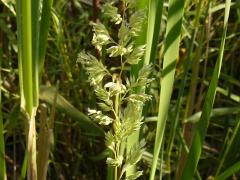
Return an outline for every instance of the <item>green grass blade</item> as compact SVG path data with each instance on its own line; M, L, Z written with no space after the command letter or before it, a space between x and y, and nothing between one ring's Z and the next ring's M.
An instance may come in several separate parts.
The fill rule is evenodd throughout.
M160 101L158 115L157 130L155 142L154 147L154 155L153 162L150 175L150 180L154 179L157 163L157 161L161 147L166 121L167 116L173 87L175 71L176 67L176 61L178 56L180 40L183 13L184 5L184 1L180 0L169 0L169 9L167 21L166 40L165 38L164 51L163 72L163 76L160 85L161 83Z
M42 12L40 15L40 10L39 8L40 2L39 0L35 0L32 6L32 30L33 38L32 36L33 56L33 68L34 72L33 73L34 81L33 88L34 106L38 106L39 93L39 89L41 74L43 71L44 62L46 49L47 47L47 39L50 25L51 11L53 0L43 0L42 3ZM38 20L41 15L41 21Z
M40 9L40 1L38 0L33 0L32 3L31 13L32 13L32 34L32 61L33 77L34 81L33 86L33 103L36 108L38 105L38 84L38 59L39 43L38 43L40 39L39 36L39 31L40 27L39 23Z
M20 175L21 178L19 179L24 180L26 179L27 165L28 157L28 153L26 149L25 151L24 158L21 169L21 177Z
M58 110L65 113L70 117L75 120L79 123L80 127L89 133L91 133L96 136L104 136L104 132L102 128L99 127L85 115L73 106L63 97L59 94L57 96L56 107ZM41 86L40 89L40 100L44 101L52 105L53 105L54 101L54 95L56 91L54 87Z
M144 60L144 64L149 64L149 63L154 61L155 57L156 57L157 45L159 41L160 26L161 24L162 14L164 1L162 0L149 0L148 22L147 36L146 43L146 51Z
M199 122L197 126L196 133L193 138L193 142L191 147L189 153L185 168L184 168L183 172L182 179L193 179L194 174L196 170L197 166L201 153L202 147L206 133L214 101L215 97L218 80L220 73L223 56L225 41L226 37L227 25L229 15L230 7L231 0L227 0L226 3L225 15L224 22L224 28L222 36L221 44L219 54L214 70L211 82L206 96L205 100L201 117Z
M240 161L236 163L221 174L218 176L213 179L215 180L224 180L226 179L235 173L238 173L240 170Z
M32 68L32 35L31 14L31 1L29 0L25 0L27 1L17 1L21 9L21 12L17 13L17 16L20 16L19 20L20 20L18 29L21 29L21 34L20 39L18 38L20 42L19 45L20 45L22 50L21 54L22 58L22 75L23 79L22 84L19 85L22 86L23 92L23 96L24 100L23 100L25 103L25 107L21 107L24 108L30 117L33 111L33 92L32 85L33 87Z
M5 151L4 134L3 122L2 111L2 95L1 91L2 83L1 70L0 72L0 168L1 166L0 171L0 179L6 180L6 172L5 155ZM2 65L1 67L2 63L2 50L0 47L0 71L2 67Z
M23 72L22 68L23 64L23 54L22 56L23 51L22 40L23 42L22 35L22 16L21 18L22 10L22 3L21 1L17 1L17 14L20 14L18 15L17 16L17 29L18 51L18 64L19 76L20 90L21 104L21 108L25 107L26 102L25 101L24 97L23 80Z

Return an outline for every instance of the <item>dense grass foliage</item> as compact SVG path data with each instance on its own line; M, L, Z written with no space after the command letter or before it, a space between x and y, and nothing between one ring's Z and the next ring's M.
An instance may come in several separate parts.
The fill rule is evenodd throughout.
M0 180L11 179L77 179L81 180L164 179L189 180L198 179L240 179L240 107L239 53L240 43L240 3L236 0L138 0L73 0L69 1L35 0L0 0L0 85Z

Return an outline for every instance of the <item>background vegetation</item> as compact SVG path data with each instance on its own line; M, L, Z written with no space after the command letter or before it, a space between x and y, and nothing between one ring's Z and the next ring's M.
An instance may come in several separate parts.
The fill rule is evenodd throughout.
M151 85L134 90L138 92L145 92L153 96L141 110L144 118L140 129L125 140L127 153L138 142L143 138L147 142L142 152L141 159L137 166L127 171L128 176L137 170L142 170L143 174L137 179L180 179L184 180L201 179L240 179L240 123L239 119L240 87L239 72L240 64L239 57L240 39L239 35L240 21L240 2L236 0L168 0L138 0L135 7L124 15L129 19L131 14L139 10L146 12L144 22L138 30L139 35L133 38L135 47L146 43L146 50L139 63L135 65L128 66L122 78L133 76L137 78L143 65L152 64L153 68L150 72ZM94 48L91 42L93 37L93 27L89 21L104 23L111 36L116 38L120 26L111 24L103 12L103 6L107 1L70 0L42 1L0 0L0 65L1 69L0 128L0 179L78 179L82 180L119 179L119 174L111 177L111 168L106 165L106 158L110 156L106 151L105 134L111 127L99 125L88 117L88 108L97 109L99 101L95 94L94 89L88 82L88 76L82 65L77 62L80 53L84 50L99 58L107 56L106 47L100 52ZM119 1L115 0L115 5L118 9L118 13L122 15L124 10L123 2L135 2L129 0ZM101 58L107 68L118 67L119 64L112 60ZM119 106L126 108L124 104Z

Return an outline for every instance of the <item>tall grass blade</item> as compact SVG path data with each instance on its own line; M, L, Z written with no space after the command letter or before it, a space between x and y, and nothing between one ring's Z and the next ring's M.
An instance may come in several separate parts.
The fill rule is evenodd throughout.
M1 71L2 67L1 64L2 66L2 55L3 55L1 47L0 48L0 179L6 180L7 179L6 175L6 171L5 156L5 151L4 134L3 119L2 114L2 95L1 91L2 83Z
M165 128L166 120L172 92L174 80L175 71L176 67L176 62L178 55L179 51L180 37L181 33L182 21L184 5L184 1L180 0L169 0L169 9L167 21L166 37L164 45L164 53L163 70L162 79L160 83L161 87L160 97L160 101L158 115L157 130L154 147L154 153L153 162L150 175L150 180L154 179L157 163L158 158L162 143L163 136Z
M225 42L227 29L227 24L229 15L230 7L231 0L226 0L225 16L224 21L224 27L222 36L220 49L219 54L214 70L211 82L206 96L205 100L201 117L199 122L197 126L196 132L193 138L193 142L189 152L188 158L186 162L186 165L183 171L182 178L183 179L193 179L194 174L196 170L197 166L201 153L202 147L206 133L214 101L215 97L218 80L220 73L223 56Z
M149 64L150 62L154 62L155 56L156 58L157 45L159 41L159 36L161 25L162 14L164 1L162 0L149 0L149 6L148 17L147 30L146 49L144 61L144 64Z
M40 22L39 47L38 60L39 76L41 76L41 74L43 71L45 56L47 45L48 32L49 32L51 16L51 11L53 3L53 0L43 0L42 7L41 22Z
M21 101L24 102L20 104L24 105L21 107L25 110L29 117L32 115L33 109L33 90L32 85L33 87L32 68L32 38L31 11L31 1L29 0L25 0L27 1L17 1L18 6L21 10L17 12L18 20L20 20L18 28L19 34L21 33L20 37L18 37L19 45L20 54L21 58L19 60L22 62L18 65L21 65L22 81L21 83L20 81L20 85L23 90L23 96L21 96Z
M39 0L35 0L35 1L32 6L32 32L33 36L32 40L33 52L33 65L34 73L33 71L34 81L35 83L33 87L34 89L34 95L33 93L34 99L34 106L38 106L39 93L39 89L41 74L43 71L44 62L46 49L47 47L47 39L50 25L51 11L53 0L43 0L42 3L42 11L40 15L40 2ZM38 20L41 19L41 21Z
M31 6L32 4L31 11L32 17L31 21L32 27L32 59L33 79L35 83L33 83L33 103L36 108L38 105L38 77L38 58L39 40L40 40L39 35L39 31L40 27L39 23L40 11L40 0L33 0Z

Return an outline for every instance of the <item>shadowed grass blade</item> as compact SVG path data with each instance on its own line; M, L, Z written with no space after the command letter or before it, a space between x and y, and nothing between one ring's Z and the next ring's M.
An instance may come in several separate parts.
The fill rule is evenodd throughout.
M39 36L39 32L40 26L39 28L40 6L40 0L33 0L31 6L31 12L32 16L31 20L32 28L32 60L33 78L35 83L33 83L33 103L36 108L38 105L38 67L38 58L39 40L40 40Z
M60 111L65 113L70 117L78 122L81 128L88 132L96 136L104 136L104 131L88 118L88 117L78 110L68 102L65 98L58 94L57 97L56 104L56 108ZM54 87L41 86L40 89L40 100L44 101L50 104L51 105L53 105L54 101L54 95L56 91Z

